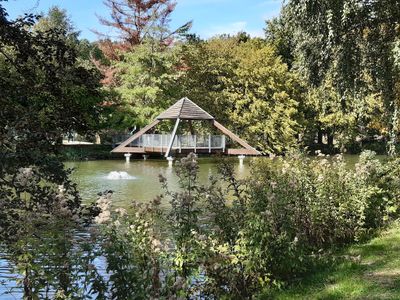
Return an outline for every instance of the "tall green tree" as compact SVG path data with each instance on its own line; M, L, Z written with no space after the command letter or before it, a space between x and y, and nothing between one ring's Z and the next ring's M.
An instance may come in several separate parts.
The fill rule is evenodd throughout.
M43 14L38 21L34 26L34 30L44 31L53 30L57 29L59 32L72 40L76 41L78 39L79 33L74 27L71 20L67 15L67 11L56 6L52 6L48 11L47 14Z
M150 40L135 47L135 50L124 53L122 60L114 64L117 70L116 75L115 74L117 85L114 90L120 95L120 104L115 114L115 127L126 128L137 126L144 126L153 119L163 110L173 104L180 95L178 81L180 76L182 76L180 56L180 46L176 45L173 47L166 48Z
M264 30L265 34L266 40L273 45L276 49L277 53L281 56L283 61L288 65L289 69L291 69L293 65L295 48L294 35L294 29L290 21L286 6L283 6L279 16L266 21L266 26Z
M223 91L226 90L226 80L234 75L234 71L238 63L234 52L240 42L239 37L220 36L204 41L197 39L193 39L186 43L182 47L182 59L184 74L179 83L182 89L182 94L188 97L203 108L220 121L231 126L229 112L233 107L227 98L223 95Z
M21 209L50 212L55 207L57 190L57 185L64 185L65 189L74 195L67 201L70 208L79 208L80 201L74 186L68 179L68 173L56 156L62 139L62 135L70 131L86 133L96 127L101 110L102 94L100 90L100 75L94 67L89 67L79 60L76 49L67 42L63 31L59 28L51 28L47 30L35 30L36 17L28 16L13 21L8 19L7 13L0 3L0 166L0 204L3 213L9 209ZM27 185L28 179L36 183ZM21 178L23 184L20 184L17 178Z
M294 44L295 69L305 75L311 87L320 87L326 84L326 81L332 79L333 86L337 92L340 108L344 112L351 106L354 99L367 99L372 95L378 95L381 99L385 109L382 115L383 128L379 133L390 137L392 145L396 142L398 133L398 107L399 91L398 87L399 73L395 66L395 58L394 51L399 34L400 14L400 3L395 0L373 1L357 1L343 0L337 1L293 0L288 2L284 11L286 19L292 27Z
M268 152L282 152L295 145L298 134L302 132L303 121L301 112L303 105L301 101L302 88L297 77L289 72L287 67L278 56L273 46L262 40L249 38L242 34L235 36L221 36L205 41L199 41L183 46L183 58L186 68L186 73L181 78L183 91L193 100L229 127L246 138L259 148Z
M237 67L234 71L234 76L227 78L227 87L224 94L232 104L231 119L235 129L260 149L272 153L281 153L295 146L299 135L302 131L301 125L302 119L300 107L302 87L297 77L289 72L288 68L276 54L273 48L261 41L256 40L240 44L236 51L236 56L239 62Z

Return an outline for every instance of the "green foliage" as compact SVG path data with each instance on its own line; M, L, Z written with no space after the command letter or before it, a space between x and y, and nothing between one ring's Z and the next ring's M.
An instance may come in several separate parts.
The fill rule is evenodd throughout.
M182 79L183 91L194 101L240 135L252 141L254 146L267 152L283 152L295 145L296 141L295 135L301 133L302 122L301 103L302 87L297 77L289 72L286 66L276 54L273 47L260 40L242 39L240 35L233 37L219 37L203 42L198 42L183 46L183 56L188 69Z
M383 225L388 218L386 209L391 201L398 201L394 194L395 186L383 188L377 176L381 176L394 165L384 166L374 158L373 153L363 153L353 172L348 168L340 155L330 160L323 157L316 161L311 161L305 157L296 155L280 161L281 168L277 168L270 162L261 162L255 165L255 170L250 185L250 210L248 216L248 226L243 233L246 250L249 254L251 274L269 274L280 280L289 280L292 276L300 273L308 268L313 258L311 254L367 237L373 229Z
M179 47L166 48L157 44L153 41L148 41L136 47L134 51L123 53L121 61L116 62L115 68L118 70L115 75L118 85L115 90L121 96L121 111L116 112L120 118L118 126L121 128L133 127L134 125L141 126L145 125L155 117L163 110L169 107L178 96L176 92L180 89L176 86L176 81L179 79L180 73L178 69L180 63L178 53Z
M34 26L34 30L43 32L47 31L56 30L60 32L69 42L74 43L78 43L78 38L79 32L77 32L72 24L72 22L68 16L66 10L61 9L56 6L54 6L49 9L47 14L44 16L42 16Z
M109 287L110 295L112 299L145 299L149 297L159 297L161 287L159 277L160 269L160 265L163 258L163 254L160 243L157 238L159 234L156 228L155 223L160 214L160 210L156 202L144 205L138 204L134 204L135 216L129 216L124 209L116 209L117 215L113 217L113 221L109 218L110 208L109 203L111 194L109 193L99 197L98 203L102 209L102 213L96 218L97 223L104 223L111 221L105 229L104 233L106 237L103 244L104 254L107 260L107 272L110 272Z
M400 299L400 286L396 276L392 275L398 267L400 259L399 255L398 246L400 239L400 229L397 221L389 229L382 232L370 242L352 246L335 253L331 263L327 264L321 264L312 270L308 276L304 278L299 282L295 282L291 285L282 290L267 290L256 299L275 299L279 300L300 299L305 300L318 299Z
M0 114L0 179L1 195L0 202L5 210L12 209L42 210L48 212L52 210L52 200L57 193L57 186L62 185L75 198L73 202L75 207L79 206L79 200L75 188L68 179L68 173L55 156L62 136L65 132L74 131L85 133L94 127L98 120L101 97L99 82L99 75L93 68L87 68L78 60L76 50L66 42L64 32L56 28L40 31L31 30L35 19L31 16L15 21L7 21L5 12L1 15L0 32L0 104L2 108ZM21 186L17 179L24 175L31 186Z
M271 153L281 153L296 145L296 135L301 132L300 124L301 118L298 110L302 88L298 79L287 71L287 67L276 55L272 47L258 41L252 41L239 45L235 54L239 66L234 69L232 78L227 78L225 95L233 107L230 117L233 126L258 148Z
M319 99L320 101L330 103L337 108L338 116L342 114L341 121L351 121L350 125L353 135L340 129L336 132L334 120L329 120L330 134L337 136L341 143L355 140L354 134L362 139L366 136L377 134L385 136L392 141L388 144L388 152L393 153L397 139L398 131L398 94L399 71L396 67L396 43L398 39L400 18L398 1L349 1L345 0L337 1L293 1L286 4L279 19L269 23L267 29L267 36L276 46L282 55L286 56L287 48L293 56L293 69L301 73L309 84L311 91L315 88L320 89L328 88L338 96ZM376 105L381 109L379 118L371 117L370 108ZM288 38L284 39L285 33L289 33ZM362 107L369 107L364 112ZM316 127L320 126L317 118ZM331 102L336 97L335 104Z
M102 160L115 158L115 156L110 152L112 149L111 145L98 145L92 144L90 145L67 145L63 146L60 152L60 156L63 161L72 161L93 160Z
M363 152L353 170L348 166L341 155L332 158L323 156L314 161L296 152L287 157L273 160L261 160L253 163L251 179L243 181L236 180L231 163L223 161L220 166L220 177L212 179L209 187L198 185L196 156L191 154L176 165L176 173L179 179L180 191L169 192L165 178L160 178L171 206L168 213L159 209L164 196L156 198L151 204L134 206L134 216L125 215L110 220L109 205L98 218L109 224L105 232L105 244L109 268L115 278L112 282L113 292L121 291L121 297L134 293L138 298L167 297L173 294L188 297L247 299L261 290L279 287L310 270L321 259L329 258L332 249L369 238L373 232L398 216L399 210L398 177L399 170L397 160L383 163L376 159L374 152Z
M265 35L267 42L271 43L276 49L277 53L281 56L283 61L288 65L289 69L291 69L293 65L295 52L294 33L294 29L290 22L289 18L289 14L286 12L287 8L283 6L279 17L274 18L266 21Z
M48 20L58 20L54 23L42 23L36 27L36 17L29 15L14 21L8 19L7 14L0 1L0 192L0 242L9 254L17 272L24 276L18 284L23 287L24 297L28 299L36 299L49 293L49 289L58 289L67 296L71 293L82 294L84 285L78 284L84 269L75 269L74 263L81 264L74 255L74 245L68 241L77 224L86 224L95 210L83 207L75 184L68 179L70 171L65 169L57 156L58 149L63 134L70 131L86 133L95 128L100 114L99 104L102 100L102 94L100 90L100 76L95 69L79 60L75 46L70 43L67 23L60 11L54 10ZM52 235L47 229L53 225L61 229ZM70 276L78 280L73 283L67 281ZM60 219L65 226L58 227ZM51 257L56 257L52 266ZM68 260L68 255L72 256L72 262ZM42 268L42 263L50 268Z
M306 106L308 107L308 113L311 117L307 124L307 132L315 132L319 130L335 136L335 146L343 152L353 143L356 143L357 137L360 141L374 134L383 133L381 119L384 109L379 94L370 94L365 96L357 95L350 96L345 100L342 99L334 87L331 79L327 79L320 87L310 89L307 96Z
M188 97L224 124L228 125L231 123L230 118L230 113L233 104L229 100L225 98L223 93L226 88L226 80L232 77L237 64L235 57L234 52L240 42L237 37L232 38L228 37L216 37L207 41L200 41L196 40L182 45L182 55L183 65L185 70L184 75L179 82L182 87L182 94Z

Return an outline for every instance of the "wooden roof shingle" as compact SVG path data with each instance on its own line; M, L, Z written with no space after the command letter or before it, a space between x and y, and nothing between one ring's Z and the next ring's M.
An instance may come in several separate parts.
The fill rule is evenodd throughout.
M175 119L180 118L178 119L199 120L214 120L214 117L212 116L196 104L186 97L184 97L178 101L169 108L159 115L156 119L160 120L167 119Z

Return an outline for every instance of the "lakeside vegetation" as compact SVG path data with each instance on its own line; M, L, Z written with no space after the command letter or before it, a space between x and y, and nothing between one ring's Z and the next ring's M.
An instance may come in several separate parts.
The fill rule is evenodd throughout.
M258 160L253 166L249 179L239 181L235 177L231 163L224 161L219 165L219 174L209 186L200 186L197 180L198 165L193 154L181 160L175 167L180 186L179 190L170 191L164 177L159 178L166 192L149 204L134 204L136 215L130 215L118 208L114 215L108 199L101 198L102 213L95 219L104 226L106 256L111 270L111 290L122 299L134 293L156 298L172 298L177 295L184 298L245 299L255 296L262 291L284 288L289 284L299 280L318 265L331 262L337 251L346 244L368 240L379 229L398 217L398 161L382 163L374 157L373 153L367 152L361 155L354 169L349 169L340 155L330 161L323 157L319 160L312 160L300 154L294 154L281 161ZM171 209L163 212L159 207L165 201L169 201ZM132 285L133 281L139 285Z
M205 299L298 298L359 298L371 293L378 298L397 298L397 281L383 282L388 268L398 269L398 258L384 264L397 249L398 225L390 225L400 217L400 162L398 156L400 80L400 2L396 0L374 1L287 0L279 17L265 23L265 38L254 38L243 32L233 36L223 35L204 40L190 33L191 21L173 30L168 23L176 4L169 0L106 0L111 17L99 20L120 34L115 41L100 33L96 43L81 39L65 11L55 7L41 17L29 14L11 21L1 0L0 1L0 258L4 257L23 299ZM221 160L218 174L206 185L199 185L197 158L193 153L175 163L174 170L179 179L179 189L171 190L166 179L160 176L163 194L146 204L133 203L130 212L112 206L112 191L100 192L97 203L84 204L75 183L61 161L62 137L71 133L89 137L119 131L126 133L145 125L177 99L186 95L270 157L254 162L248 179L238 180L229 161ZM327 153L361 153L354 168L347 167L341 154L328 160L320 150ZM387 160L380 162L369 148L376 144L388 154ZM392 226L391 237L368 241L387 226ZM352 259L361 255L355 262L334 260L342 253ZM359 282L363 276L371 276L376 282ZM319 155L314 161L307 156L316 150ZM172 209L160 209L163 203L169 203ZM327 282L337 287L320 289ZM13 287L6 286L5 293L12 293ZM309 277L315 269L319 274Z
M400 230L398 222L394 224L382 232L376 237L369 242L353 246L336 254L335 259L329 264L323 265L316 269L308 276L285 291L272 292L267 292L259 297L259 299L372 299L400 299L400 292L398 276L399 270L399 252Z

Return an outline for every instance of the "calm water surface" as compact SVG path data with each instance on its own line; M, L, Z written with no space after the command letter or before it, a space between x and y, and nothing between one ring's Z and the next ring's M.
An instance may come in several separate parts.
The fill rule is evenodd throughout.
M165 159L132 160L128 164L123 159L119 160L72 162L65 163L66 167L74 169L72 176L73 181L77 183L80 192L84 201L91 201L97 199L97 193L107 190L114 190L113 201L114 206L118 206L127 207L134 200L140 202L147 202L153 199L162 192L161 186L159 182L159 173L167 178L169 186L172 190L177 189L177 178L174 172L174 166L170 167ZM211 175L216 175L216 160L209 158L199 158L199 182L203 184L207 184ZM238 158L231 158L235 165L235 170L239 178L245 178L249 173L249 162L254 159L249 157L244 159L244 164L240 166ZM129 179L109 179L110 172L127 172L130 177Z
M73 180L77 183L82 197L85 202L96 200L98 193L107 190L114 190L113 201L114 206L128 207L133 200L140 202L147 202L153 199L162 192L161 186L159 182L159 173L168 179L169 186L172 190L177 189L177 178L174 172L174 166L170 167L165 159L132 160L127 164L122 156L121 160L90 161L76 162L69 162L65 163L66 167L74 169L72 176ZM199 158L199 182L207 185L210 175L216 175L216 160L211 158ZM234 163L236 172L239 178L244 178L250 174L250 168L249 163L254 160L261 159L270 159L266 157L246 157L243 165L240 165L237 156L230 158ZM116 171L121 172L127 172L131 179L108 179L109 174ZM349 166L353 166L358 159L358 155L346 155L345 159ZM382 160L385 156L378 156Z

